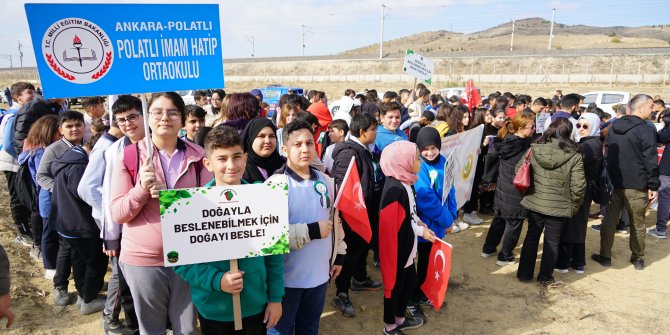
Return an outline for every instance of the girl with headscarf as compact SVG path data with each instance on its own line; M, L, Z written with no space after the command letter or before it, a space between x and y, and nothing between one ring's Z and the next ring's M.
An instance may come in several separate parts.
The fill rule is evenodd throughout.
M417 253L417 237L420 236L433 243L435 239L435 234L421 222L417 214L415 196L413 186L418 178L417 174L421 168L421 161L419 151L415 144L407 141L398 141L392 143L385 148L381 155L380 164L386 179L381 197L379 223L379 249L380 263L384 292L384 310L383 317L385 325L384 334L402 334L402 330L417 328L423 325L423 319L418 316L405 317L406 310L410 296L415 288L417 280L417 276L414 264L414 258Z
M242 133L242 137L243 149L248 156L246 168L242 178L245 183L258 183L263 182L284 164L284 160L279 154L277 150L277 128L268 118L255 118L247 124Z
M597 200L600 193L599 182L602 173L603 165L603 161L602 144L600 136L600 119L597 114L589 113L585 113L580 116L576 126L583 160L584 172L586 180L586 188L584 196L584 201L576 214L573 218L571 223L566 226L561 235L561 241L559 245L559 255L555 270L560 273L567 273L571 267L578 274L584 274L585 258L585 238L591 203L595 199Z

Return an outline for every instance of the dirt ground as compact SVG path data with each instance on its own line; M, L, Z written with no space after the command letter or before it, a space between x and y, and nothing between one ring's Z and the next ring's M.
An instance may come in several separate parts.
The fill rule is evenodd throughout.
M647 237L646 270L636 272L629 262L628 235L617 234L612 267L608 269L588 260L585 275L555 274L556 279L564 283L563 287L544 289L534 283L520 283L514 275L518 265L511 265L503 268L496 266L494 258L484 259L480 257L481 248L492 218L487 217L485 223L446 238L454 247L450 285L446 297L447 306L438 311L426 308L428 324L408 334L583 334L668 334L667 299L670 295L670 287L666 284L670 274L670 242ZM44 278L42 266L29 257L29 248L12 243L15 233L10 214L4 175L0 180L0 242L8 252L11 264L12 288L12 309L17 315L12 330L1 329L3 334L101 334L100 315L81 316L73 305L57 309L52 303L52 283ZM355 292L350 295L358 315L353 318L346 318L337 313L331 304L335 286L331 284L321 322L320 334L380 334L382 325L382 292ZM587 236L587 256L599 249L599 234L589 229ZM368 271L373 278L380 279L380 272L369 265ZM655 221L655 212L649 212L646 223L651 227ZM515 253L520 252L522 239ZM69 290L75 292L72 281Z

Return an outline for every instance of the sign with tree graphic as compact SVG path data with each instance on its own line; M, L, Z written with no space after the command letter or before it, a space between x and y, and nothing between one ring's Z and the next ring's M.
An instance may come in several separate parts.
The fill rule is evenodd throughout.
M172 266L289 253L288 200L285 191L263 184L205 187L196 188L164 190L160 192L159 198L164 252L164 261L166 266Z

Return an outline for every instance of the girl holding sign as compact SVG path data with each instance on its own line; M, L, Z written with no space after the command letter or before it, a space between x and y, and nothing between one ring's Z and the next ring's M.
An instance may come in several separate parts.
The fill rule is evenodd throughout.
M180 95L174 92L152 94L145 117L151 130L151 142L154 150L148 151L145 140L125 147L123 156L115 165L113 175L111 214L114 221L124 225L119 263L131 290L138 319L141 334L165 334L168 318L175 334L195 334L195 310L191 301L189 285L170 268L164 266L162 235L158 193L162 189L188 188L201 186L212 178L212 174L205 169L201 162L205 151L198 146L179 139L178 135L185 122L185 105Z

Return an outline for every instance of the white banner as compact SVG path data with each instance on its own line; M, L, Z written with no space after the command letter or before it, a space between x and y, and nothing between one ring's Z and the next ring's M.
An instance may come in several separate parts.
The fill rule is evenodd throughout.
M207 187L161 191L159 196L165 266L172 266L288 253L289 246L288 213L288 199L284 190L274 189L265 184L251 184L247 185Z
M429 59L419 54L415 54L413 50L407 49L403 64L403 72L427 83L432 83L432 78L435 67L433 62Z
M457 207L461 208L470 198L473 187L473 182L478 160L478 154L482 140L484 126L480 125L474 129L469 130L458 134L443 138L441 146L441 154L448 158L451 153L451 162L453 162L454 174L454 185L456 193Z

